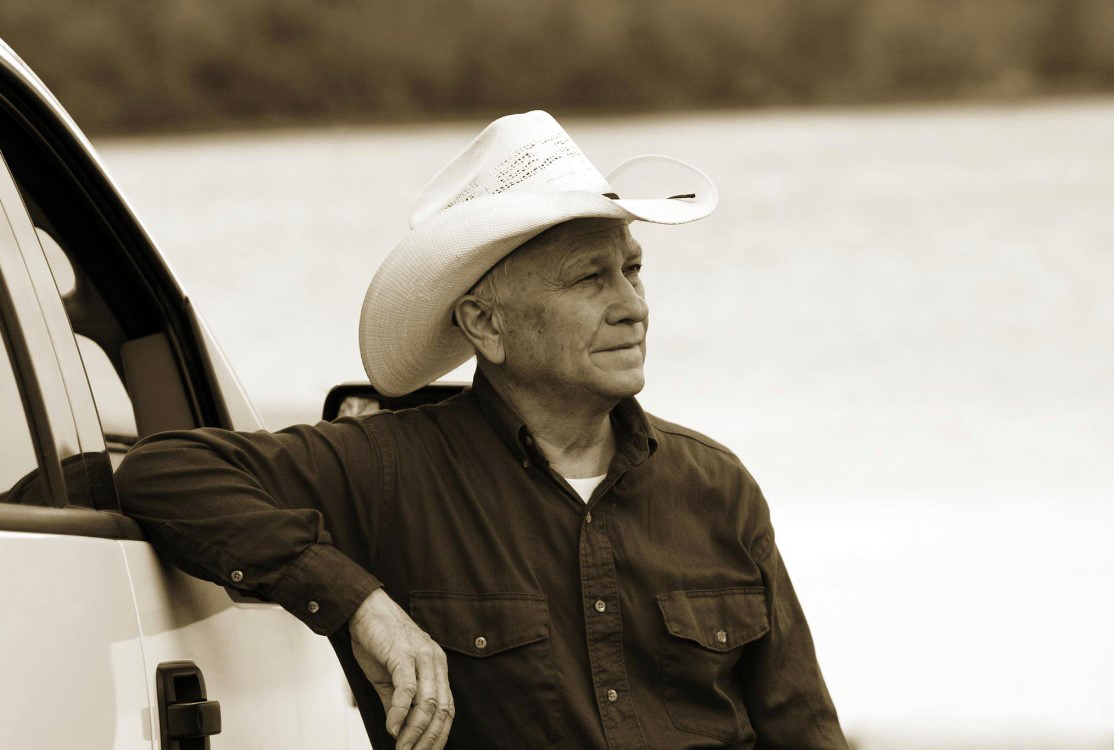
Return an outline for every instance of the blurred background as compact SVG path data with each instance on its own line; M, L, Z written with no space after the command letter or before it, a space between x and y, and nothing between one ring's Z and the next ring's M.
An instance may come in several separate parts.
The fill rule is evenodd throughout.
M376 266L406 231L410 202L421 186L495 116L542 107L553 113L602 171L642 151L672 154L703 167L720 186L720 207L713 217L685 228L639 227L652 319L644 406L707 433L735 450L764 487L786 559L812 626L822 666L848 734L858 748L1114 748L1114 388L1114 3L1107 0L571 0L422 2L254 0L3 0L0 34L44 79L95 143L213 329L271 428L316 419L329 386L363 377L355 338L360 301Z

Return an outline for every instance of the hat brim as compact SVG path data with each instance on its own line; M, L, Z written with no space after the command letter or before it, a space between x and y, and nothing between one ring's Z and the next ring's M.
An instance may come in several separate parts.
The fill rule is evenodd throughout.
M452 323L452 306L492 267L520 245L555 225L578 218L609 218L665 224L681 224L707 217L718 202L714 186L704 174L681 161L654 155L627 160L607 177L619 195L638 184L638 173L656 165L676 172L668 190L671 197L610 198L596 193L576 191L520 190L481 197L449 207L417 225L395 248L380 266L366 293L360 318L359 333L362 362L372 384L385 396L401 396L418 389L465 362L474 351Z

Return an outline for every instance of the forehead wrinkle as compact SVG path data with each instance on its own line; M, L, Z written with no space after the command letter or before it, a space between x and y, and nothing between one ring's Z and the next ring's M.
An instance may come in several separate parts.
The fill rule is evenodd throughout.
M599 230L579 234L566 241L567 252L565 252L558 266L558 273L563 275L570 267L577 268L619 254L625 259L640 255L641 247L629 232L625 224L619 227L605 227Z
M587 232L579 232L568 240L569 244L575 249L590 243L594 245L599 242L600 236L604 238L604 242L613 247L622 244L628 244L627 240L634 241L628 225L624 223L606 225Z

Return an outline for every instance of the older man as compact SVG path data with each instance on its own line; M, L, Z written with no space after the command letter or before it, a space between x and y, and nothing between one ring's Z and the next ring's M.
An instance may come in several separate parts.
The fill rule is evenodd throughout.
M845 742L816 661L808 628L774 541L766 503L755 483L732 452L702 435L644 414L633 397L642 389L648 309L639 275L643 251L627 229L633 219L677 224L710 214L717 200L711 182L691 167L664 157L639 157L603 178L550 116L537 112L498 119L421 191L410 233L383 264L369 288L361 321L361 351L372 383L386 394L405 394L477 355L473 388L437 406L252 434L210 430L158 435L133 450L117 473L122 501L164 553L190 573L278 602L316 631L332 636L377 747L388 746L382 721L400 747L538 748L845 748Z

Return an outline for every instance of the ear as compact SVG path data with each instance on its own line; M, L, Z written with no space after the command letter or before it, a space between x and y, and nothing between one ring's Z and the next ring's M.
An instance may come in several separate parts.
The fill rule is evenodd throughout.
M478 355L493 364L499 365L504 362L506 355L502 332L502 326L498 311L490 302L474 295L465 295L456 301L454 308L455 320L465 338L472 344Z

